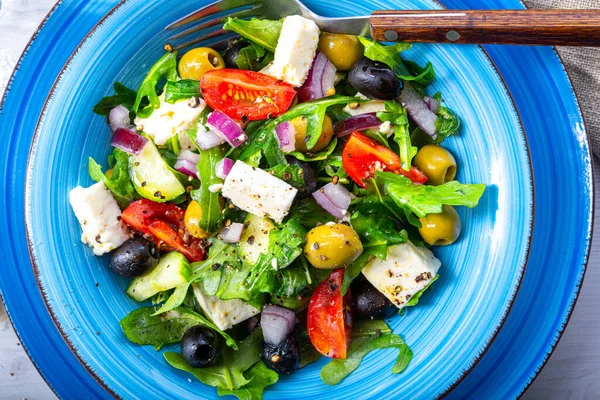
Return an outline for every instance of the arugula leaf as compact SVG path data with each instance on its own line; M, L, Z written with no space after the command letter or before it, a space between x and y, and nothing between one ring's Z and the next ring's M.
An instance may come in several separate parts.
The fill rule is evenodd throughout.
M269 245L267 254L262 252L246 281L248 289L252 291L257 290L269 293L273 293L275 289L274 275L276 271L281 271L287 267L303 252L302 247L305 242L306 230L303 226L294 220L287 220L280 229L272 229L269 235Z
M460 118L451 110L444 106L439 106L438 117L436 120L436 133L440 136L444 138L454 134L459 130L460 126Z
M233 246L225 243L215 238L214 238L208 250L208 254L206 259L202 261L191 263L192 278L191 281L196 281L200 279L207 268L210 268L214 264L216 259L224 252L232 248Z
M338 141L337 137L334 137L328 145L322 150L316 153L307 152L307 153L296 152L296 151L288 153L288 155L292 156L301 161L308 162L313 162L326 160L335 150L337 145Z
M442 213L442 205L463 206L471 208L475 207L483 194L485 189L485 184L462 184L457 181L452 181L438 186L420 185L413 185L410 179L396 174L383 172L376 173L376 181L383 184L386 192L399 208L412 212L419 217L424 217L428 214L433 214Z
M283 152L280 150L279 145L274 135L267 139L267 141L262 151L269 166L274 167L280 165L284 165L288 163Z
M133 107L136 97L136 92L133 90L128 88L119 82L115 82L113 88L114 86L115 95L103 97L93 108L93 112L99 115L108 117L111 110L119 105L123 105L125 107L131 112L133 112Z
M239 69L245 70L260 71L273 61L274 57L274 53L266 50L258 44L251 41L242 41L240 45L247 43L248 45L239 49L237 57L235 61Z
M278 178L283 180L292 186L298 189L302 188L305 182L304 179L304 172L301 167L297 165L287 164L281 164L272 168L265 170Z
M317 223L324 223L332 221L336 221L334 217L317 204L315 200L311 197L307 198L294 201L286 220L293 220L305 227L307 229L311 229L317 225Z
M121 320L120 324L123 331L127 338L134 343L142 345L152 345L157 351L164 345L181 341L186 330L193 326L201 325L214 330L220 334L225 340L228 346L237 349L237 343L228 335L217 328L217 327L204 317L187 308L179 307L160 315L154 315L154 307L144 307L133 311Z
M112 193L120 208L125 209L131 202L140 198L134 187L129 174L129 158L128 154L115 148L110 158L113 162L112 168L112 173L108 176L102 172L102 167L96 163L94 159L90 157L88 160L88 171L92 179L97 182L102 181L105 185Z
M364 37L359 37L359 41L365 46L364 56L374 61L379 61L384 63L390 67L395 72L399 79L406 81L414 81L424 86L431 82L435 76L433 65L428 62L425 67L421 67L417 64L411 61L404 60L399 53L409 49L413 46L408 43L399 42L388 46L376 42Z
M185 284L178 286L164 303L152 316L156 316L175 309L183 304L189 289L191 283L185 283Z
M250 20L245 20L237 18L228 18L222 29L234 31L241 36L255 43L272 52L275 52L283 23L283 19L275 21L253 18Z
M358 233L362 240L364 250L368 250L371 254L376 256L380 259L385 260L387 256L387 248L392 245L406 243L408 239L407 230L399 230L391 218L382 218L382 214L378 212L364 215L359 212L355 212L351 218L351 223L354 230Z
M150 69L138 90L135 102L133 108L134 112L141 118L148 118L154 110L160 107L160 101L156 92L157 86L161 79L165 78L169 81L175 81L178 79L177 68L177 52L166 52ZM141 109L142 100L146 100L150 103Z
M236 149L229 150L228 157L236 159L243 160L253 155L259 150L263 150L268 141L275 136L275 126L280 123L292 120L297 117L303 116L307 118L307 131L306 136L309 137L306 148L311 149L316 144L322 132L322 127L325 114L328 108L337 104L346 104L352 102L356 103L362 101L355 97L334 95L325 98L299 104L294 107L275 119L269 120L252 134L246 133L250 138ZM336 146L327 146L331 153ZM317 161L317 157L313 157L309 160ZM293 155L300 159L299 157L294 154Z
M199 223L200 228L210 233L215 232L220 224L221 218L221 212L218 193L214 193L209 190L210 186L217 184L222 184L224 181L216 176L216 164L223 159L223 151L220 146L206 150L200 150L200 160L198 164L198 168L201 185L200 189L194 190L190 193L192 199L199 203L202 210L202 214Z
M266 367L263 361L259 361L247 371L243 373L244 377L250 382L238 389L223 389L219 387L217 390L218 396L232 395L237 397L241 400L261 400L266 387L273 385L278 381L278 374L274 371Z
M222 348L217 361L215 365L203 368L197 368L191 367L179 353L169 352L164 353L164 357L169 364L176 368L190 373L203 383L208 385L226 390L235 390L249 384L251 380L245 377L244 373L260 360L260 354L262 343L262 332L260 329L255 331L245 339L239 343L239 349L236 351L229 347Z
M348 267L347 265L344 275L341 292L344 296L349 289L352 282L355 278L359 276L362 270L366 265L374 256L371 251L363 251Z
M173 104L177 101L183 99L188 99L195 96L200 96L200 82L196 80L180 80L178 81L168 81L165 90L165 101L168 103Z
M405 307L409 307L414 306L418 304L419 300L425 291L429 289L434 282L439 278L439 274L432 279L430 281L423 289L418 292L406 303Z
M377 117L383 122L389 121L394 126L394 140L399 146L399 154L401 161L402 168L407 171L411 168L412 159L416 154L417 148L411 145L411 136L410 138L408 115L406 109L399 103L395 101L387 101L385 104L385 112L378 112Z
M414 354L400 336L393 334L391 330L383 320L373 320L371 321L360 321L355 324L352 331L352 340L348 351L347 358L333 360L324 366L321 371L321 378L323 382L330 385L334 385L339 383L357 368L366 354L376 349L395 348L399 349L399 355L392 369L392 373L397 374L405 370Z
M300 330L297 339L298 346L298 350L300 357L300 361L299 368L302 368L309 364L313 363L319 360L322 356L322 354L318 352L312 344L309 337L308 332L305 328L300 325Z

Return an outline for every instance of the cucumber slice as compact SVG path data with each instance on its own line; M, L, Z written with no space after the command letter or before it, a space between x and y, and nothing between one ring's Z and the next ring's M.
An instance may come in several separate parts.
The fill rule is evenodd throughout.
M129 171L131 179L137 192L142 196L156 202L164 202L172 200L185 193L185 188L163 159L154 143L149 141L144 147L138 156L132 155L129 160Z
M239 243L238 245L243 261L250 265L255 265L261 253L267 253L269 245L269 233L275 226L273 222L269 219L256 216L252 214L248 214L245 221L245 228Z
M187 260L181 253L175 252L171 252L161 257L157 265L149 272L132 280L126 292L131 298L139 302L147 299L162 291L168 290L179 286L188 282L191 278L191 273L190 266Z

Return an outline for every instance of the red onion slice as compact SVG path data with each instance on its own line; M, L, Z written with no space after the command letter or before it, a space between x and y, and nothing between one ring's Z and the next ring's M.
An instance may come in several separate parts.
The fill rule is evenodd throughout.
M215 109L209 116L207 120L207 125L214 131L219 134L233 147L237 147L243 143L248 139L243 130L235 121L225 114Z
M234 161L228 158L224 158L218 162L215 167L215 173L217 177L224 180L230 172L233 167L234 163Z
M436 99L432 97L428 96L424 96L424 101L427 106L432 112L436 114L439 112L440 102Z
M431 111L418 93L414 90L410 84L405 83L404 87L400 96L400 100L410 116L419 127L422 130L429 135L435 140L437 138L436 129L436 125L437 115Z
M303 101L308 101L318 99L333 94L332 90L336 80L336 74L337 70L331 61L321 52L317 52L306 80L302 87L298 91L299 98Z
M179 160L174 164L174 169L186 175L193 177L198 177L198 173L197 164L191 162L187 160Z
M118 105L111 110L108 118L110 127L113 133L119 128L129 128L131 125L131 121L128 109L122 105Z
M295 129L291 122L287 121L277 125L275 128L276 138L278 142L280 149L285 153L295 151Z
M260 322L262 329L265 343L275 346L283 341L293 329L297 322L296 316L294 312L285 308L268 304L264 307L261 316Z
M244 227L243 223L232 223L230 226L223 228L219 234L219 239L225 243L230 244L238 243L241 239Z
M335 124L334 131L337 137L342 137L354 131L361 131L371 129L375 129L379 127L382 122L376 115L376 113L366 113L364 114L360 114L339 122Z
M218 146L222 144L226 141L222 136L217 133L213 131L206 131L208 132L198 133L196 139L196 143L201 150L207 150Z
M333 204L337 207L345 212L349 208L351 201L351 197L350 193L344 186L340 184L329 183L322 188L324 193Z
M334 204L327 196L322 189L320 189L312 193L313 197L320 206L332 215L338 219L343 219L345 216L347 210L339 207Z
M111 146L118 148L130 154L135 155L139 155L144 146L148 143L148 139L142 136L131 130L124 128L118 128L114 134L111 141Z

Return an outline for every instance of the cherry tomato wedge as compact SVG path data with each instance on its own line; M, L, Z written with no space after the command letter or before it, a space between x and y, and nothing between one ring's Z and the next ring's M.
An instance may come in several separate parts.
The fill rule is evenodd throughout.
M314 290L309 304L307 316L307 328L310 340L316 350L327 357L336 358L346 358L348 347L351 339L352 317L350 310L351 296L349 291L342 298L341 289L345 269L339 269L332 272L329 277Z
M209 71L204 74L200 83L200 87L202 95L208 105L215 110L219 110L235 120L260 120L278 116L288 110L296 94L293 87L263 73L236 69L221 69Z
M184 240L185 231L183 222L184 222L185 211L178 207L171 204L157 203L147 199L141 199L129 205L122 213L122 220L132 229L138 232L151 235L155 243L162 249L171 249L182 253L190 262L203 261L205 252L200 245L200 240L192 237L188 240Z
M427 178L421 171L414 167L408 171L402 170L400 157L395 153L389 149L377 143L373 140L358 132L353 132L350 135L344 147L342 154L343 167L352 180L364 188L367 188L363 180L373 177L376 171L388 171L408 177L413 183L422 184L426 182Z

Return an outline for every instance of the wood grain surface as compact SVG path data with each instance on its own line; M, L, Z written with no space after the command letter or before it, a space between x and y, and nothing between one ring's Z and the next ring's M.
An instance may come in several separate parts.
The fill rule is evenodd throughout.
M573 314L560 342L546 366L524 396L524 400L575 400L600 399L600 298L600 235L596 235L594 241L583 287ZM32 364L13 330L0 303L0 400L36 400L57 399ZM3 92L11 72L29 38L34 32L39 23L54 4L56 0L0 0L0 97ZM596 226L600 226L600 202L597 202L596 215ZM600 174L596 174L597 194L600 194ZM599 172L600 163L595 160L596 168Z
M595 10L444 10L435 10L431 11L376 11L371 19L372 34L376 40L387 41L430 42L465 43L543 45L584 46L600 46L600 11Z

